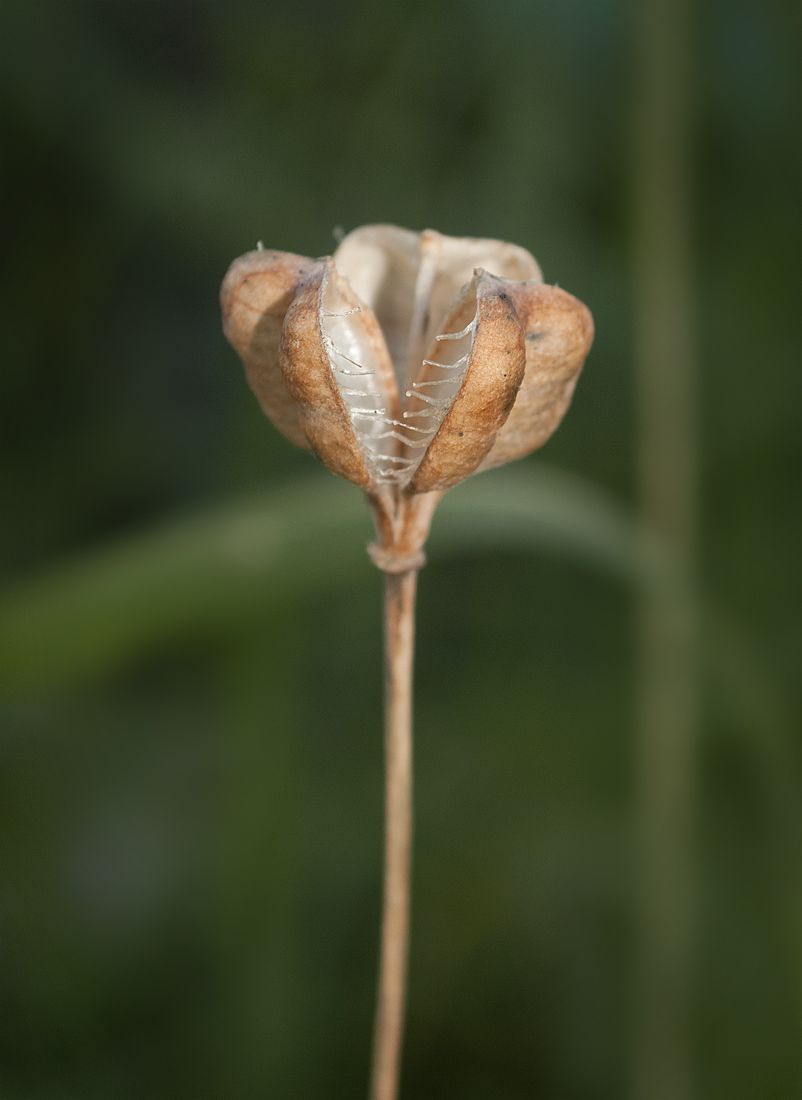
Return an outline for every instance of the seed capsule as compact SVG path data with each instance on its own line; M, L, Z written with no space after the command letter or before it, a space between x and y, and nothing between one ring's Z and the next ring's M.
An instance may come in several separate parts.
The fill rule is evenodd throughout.
M434 505L422 498L446 490L474 472L518 458L543 445L563 417L593 338L593 319L584 304L558 288L544 285L536 261L523 248L492 240L448 238L430 230L419 234L390 225L357 228L343 240L333 258L318 260L262 249L244 255L232 263L221 290L225 335L242 358L249 383L266 414L291 442L315 452L329 469L367 490L377 519L383 556L390 545L406 560L420 551Z

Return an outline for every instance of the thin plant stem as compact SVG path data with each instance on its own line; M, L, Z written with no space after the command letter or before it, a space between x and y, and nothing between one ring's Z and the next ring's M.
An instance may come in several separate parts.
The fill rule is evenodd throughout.
M693 167L692 152L694 0L640 0L634 5L637 72L634 138L634 261L639 495L642 516L647 526L672 546L691 577L697 555L699 474L696 323L693 281ZM694 852L700 706L697 664L699 624L692 590L662 588L642 592L638 614L638 652L637 733L635 769L638 861L633 1100L686 1100L693 1095L692 1020L695 884Z
M412 828L412 687L417 569L399 574L385 574L385 852L384 887L377 1011L375 1029L371 1100L398 1100L405 1003L409 929Z

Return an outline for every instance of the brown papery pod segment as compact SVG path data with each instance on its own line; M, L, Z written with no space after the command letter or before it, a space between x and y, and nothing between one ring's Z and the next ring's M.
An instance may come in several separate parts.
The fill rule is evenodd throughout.
M428 448L410 486L411 492L422 493L451 487L472 473L487 455L499 431L510 413L524 375L525 361L524 327L518 316L510 291L510 283L479 271L443 327L442 334L458 332L475 317L475 332L464 379L451 405ZM442 361L444 341L435 340L426 359Z
M479 469L483 470L524 456L543 445L558 426L570 403L577 380L595 335L592 316L585 305L573 296L557 287L540 284L527 283L511 291L518 312L525 326L526 368L523 381L512 411Z
M300 285L319 266L319 262L290 253L262 250L245 253L231 264L221 288L221 300L224 334L243 361L248 382L266 415L289 440L300 447L310 450L311 445L300 424L298 407L288 390L279 366L279 346L282 328L288 309Z
M365 489L373 488L373 480L367 466L333 370L321 323L321 300L325 277L331 266L322 261L307 283L299 289L287 313L280 342L280 361L282 373L290 394L297 403L300 424L311 447L328 469Z

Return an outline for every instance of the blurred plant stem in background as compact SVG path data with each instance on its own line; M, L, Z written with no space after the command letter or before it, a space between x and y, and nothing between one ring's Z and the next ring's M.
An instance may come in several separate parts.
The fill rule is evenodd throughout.
M634 231L633 250L637 442L636 460L640 511L644 524L672 546L689 576L694 577L697 535L698 487L696 367L691 208L692 0L641 0L635 3ZM641 590L638 607L638 682L636 693L637 950L635 988L635 1040L633 1094L636 1100L687 1100L693 1093L690 1043L693 970L694 840L700 696L697 669L699 623L692 590L667 587Z

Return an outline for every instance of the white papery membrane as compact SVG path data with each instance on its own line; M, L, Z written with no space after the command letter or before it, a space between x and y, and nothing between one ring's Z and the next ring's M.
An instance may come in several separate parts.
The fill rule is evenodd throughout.
M437 352L437 360L421 359L417 366L412 361L403 372L413 380L397 399L385 380L385 369L360 314L369 308L359 304L346 280L328 270L322 280L319 302L319 320L323 344L370 474L378 484L403 486L411 480L462 385L475 339L476 317L460 332L435 336L443 348ZM397 385L402 370L393 363ZM411 331L409 343L413 344L415 334Z

